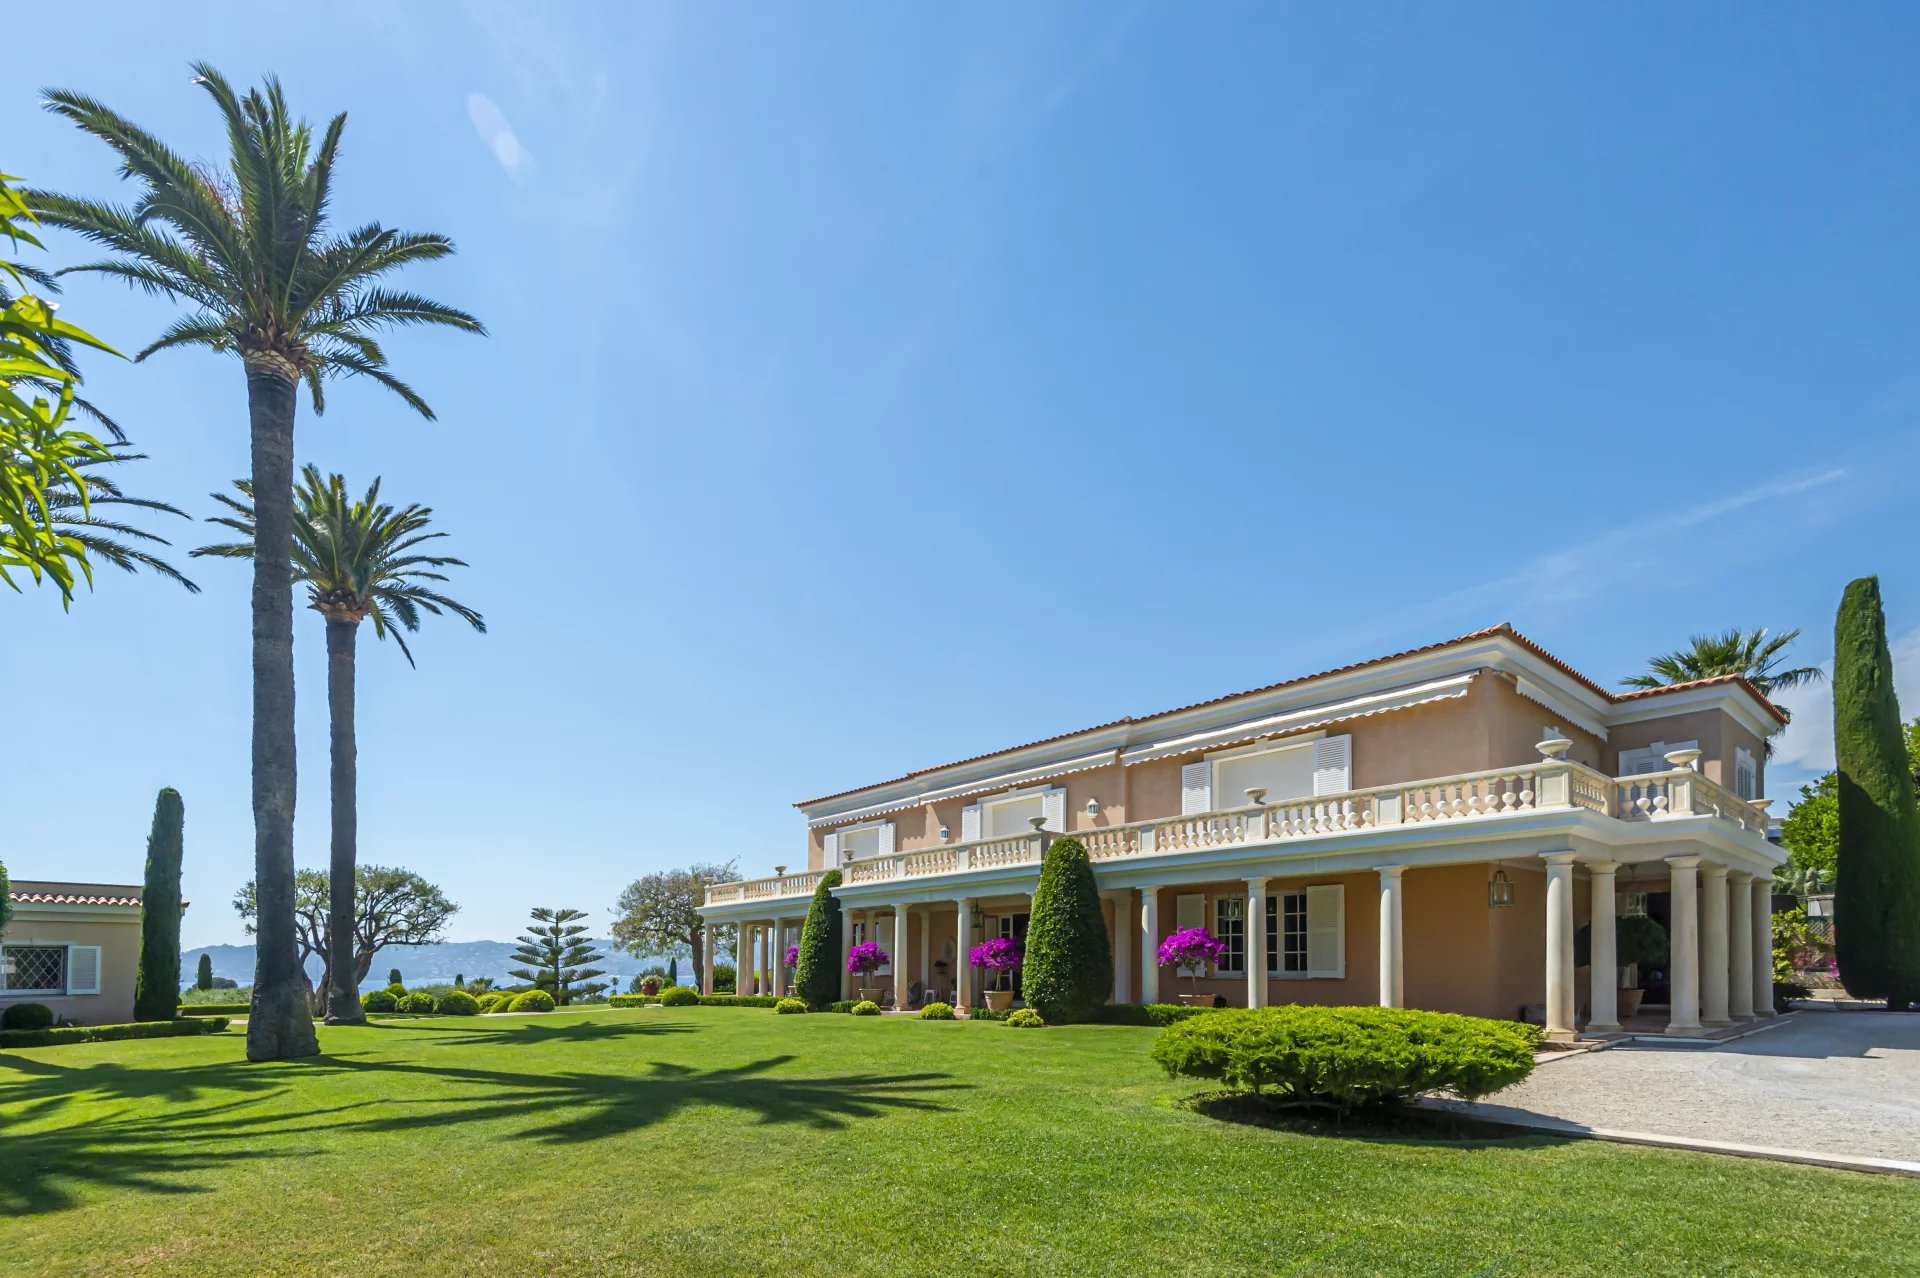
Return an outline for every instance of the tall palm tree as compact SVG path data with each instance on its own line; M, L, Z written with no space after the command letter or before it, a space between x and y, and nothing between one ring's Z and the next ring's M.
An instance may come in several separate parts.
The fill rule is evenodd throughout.
M372 223L337 235L329 219L334 167L346 118L337 114L317 137L307 122L291 115L276 78L242 96L213 67L196 62L194 82L208 93L226 123L227 154L223 170L192 164L157 138L91 97L65 90L48 93L47 108L107 144L139 191L129 207L35 190L26 196L42 221L79 233L112 251L110 257L72 269L99 272L192 307L137 356L195 345L242 359L250 411L250 479L259 501L251 603L253 687L252 785L258 901L256 974L246 1040L250 1060L311 1055L319 1050L305 998L296 943L293 836L296 777L291 570L294 427L297 388L304 382L316 413L324 411L324 383L339 377L365 377L396 392L423 417L433 417L425 402L392 372L374 334L394 326L426 324L479 333L485 329L473 316L422 297L381 287L380 279L405 266L448 256L453 244L442 235L405 233Z
M419 548L448 534L429 530L432 509L415 504L398 509L380 502L378 476L360 501L350 499L342 475L327 476L308 464L293 499L291 567L294 579L306 586L310 606L325 619L330 727L331 859L329 878L329 986L323 995L328 1024L364 1022L358 991L354 948L357 845L357 749L355 719L356 645L359 624L370 617L377 639L393 638L411 666L414 662L402 632L417 632L422 612L454 614L484 634L486 627L481 615L438 591L447 579L441 568L466 565L461 559L426 553ZM234 483L241 496L212 495L234 513L210 520L241 533L241 541L198 548L192 554L253 559L258 536L253 486L245 480Z
M199 593L198 585L147 547L171 545L167 539L126 522L129 510L144 510L188 518L186 512L161 501L127 496L114 480L96 470L100 466L145 460L147 455L128 451L124 445L107 445L108 455L75 462L71 468L85 489L87 500L82 500L78 486L68 481L48 490L52 530L81 544L91 557L132 573L147 568L178 583L190 592Z
M1746 631L1735 628L1719 635L1693 635L1688 649L1660 655L1649 660L1647 673L1626 678L1621 685L1633 688L1653 688L1729 675L1743 675L1764 696L1821 680L1822 672L1816 667L1780 668L1786 651L1802 633L1798 628L1773 637L1765 628Z

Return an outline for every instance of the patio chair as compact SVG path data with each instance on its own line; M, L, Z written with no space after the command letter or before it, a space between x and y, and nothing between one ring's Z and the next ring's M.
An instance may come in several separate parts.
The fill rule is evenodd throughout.
M895 1003L895 999L892 987L889 985L883 991L878 1005L883 1009L892 1008Z
M915 1010L921 1007L927 1000L927 991L921 982L915 981L910 984L908 998L908 1010Z

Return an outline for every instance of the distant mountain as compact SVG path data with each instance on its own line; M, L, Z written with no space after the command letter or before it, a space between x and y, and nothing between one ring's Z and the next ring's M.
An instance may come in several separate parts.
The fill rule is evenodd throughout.
M383 984L389 969L397 967L408 987L451 981L457 974L468 978L491 977L498 983L508 983L515 944L495 941L478 941L390 947L377 954L369 971L369 982ZM182 951L182 978L191 982L201 954L211 955L214 976L231 979L244 986L252 983L256 953L253 945L218 945ZM597 964L624 988L629 978L652 966L666 966L666 959L635 958L614 949L609 941L599 940L592 942L605 956L605 961ZM308 973L317 981L322 967L317 958L308 960ZM683 959L681 966L690 976L691 964Z

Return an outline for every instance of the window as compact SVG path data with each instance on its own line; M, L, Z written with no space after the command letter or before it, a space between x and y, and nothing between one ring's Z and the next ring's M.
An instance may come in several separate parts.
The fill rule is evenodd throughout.
M1215 937L1226 945L1226 951L1215 966L1216 975L1243 975L1246 970L1247 953L1245 915L1245 901L1236 896L1217 897L1215 903L1216 917Z
M1283 745L1260 744L1215 752L1181 767L1182 815L1244 807L1249 801L1245 791L1256 788L1264 789L1266 802L1342 793L1351 788L1351 737L1345 734L1293 741Z
M1643 748L1621 751L1619 755L1619 776L1631 776L1670 771L1673 765L1663 757L1668 753L1684 749L1699 749L1697 740L1677 742L1654 742Z
M826 862L828 866L844 865L852 860L892 854L895 850L894 824L889 821L881 821L831 832L826 837Z
M1746 800L1758 798L1757 770L1754 754L1743 748L1735 748L1734 790L1737 797Z
M1269 974L1306 975L1307 968L1307 898L1304 892L1270 894L1267 898L1267 961Z
M10 992L66 993L67 950L66 946L0 946L0 988Z
M1016 837L1033 834L1032 818L1043 818L1047 830L1065 832L1065 789L1055 786L1015 791L968 805L962 812L962 841Z
M1269 976L1300 978L1338 978L1344 976L1344 887L1337 884L1269 894L1266 906L1266 951Z

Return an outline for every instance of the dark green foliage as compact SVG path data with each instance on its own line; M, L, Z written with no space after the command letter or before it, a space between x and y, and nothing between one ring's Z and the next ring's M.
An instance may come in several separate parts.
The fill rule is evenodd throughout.
M734 965L722 963L715 963L713 977L713 984L716 991L732 991L736 989L737 983L737 969Z
M843 1014L848 1013L862 1000L854 999L832 1000L824 1009L829 1012ZM818 1011L823 1009L811 1007L809 1011Z
M1833 692L1839 827L1834 932L1840 977L1847 992L1858 999L1886 999L1890 1009L1900 1010L1920 1000L1920 818L1896 697L1877 577L1850 582L1836 616Z
M842 882L839 870L829 870L822 875L813 895L801 935L794 993L812 1009L826 1008L836 1000L841 989L840 952L842 923L840 902L832 891Z
M431 994L417 992L408 994L399 1000L397 1008L399 1012L413 1014L431 1014L435 1009L435 999Z
M388 987L404 985L400 968L395 967L390 969L388 976Z
M1055 839L1044 857L1025 941L1022 987L1024 999L1045 1021L1057 1024L1090 1019L1094 1010L1105 1003L1113 986L1111 944L1091 864L1083 845L1074 838Z
M1812 993L1810 987L1797 982L1775 980L1772 987L1773 993L1773 1010L1782 1010L1788 1008L1788 1000L1810 998Z
M463 974L456 974L453 983L454 987L460 989L464 989L466 982Z
M774 1009L776 1015L785 1015L806 1014L808 1010L806 1003L798 998L785 997L777 1000Z
M1169 1075L1216 1080L1234 1091L1277 1092L1290 1099L1326 1103L1342 1109L1375 1102L1407 1100L1430 1090L1446 1090L1470 1100L1522 1080L1531 1070L1539 1030L1523 1024L1442 1013L1387 1008L1286 1006L1260 1009L1224 1009L1169 1025L1155 1040L1150 1055Z
M953 1020L957 1018L953 1007L949 1003L935 1001L924 1005L918 1012L919 1019L932 1020Z
M1009 1028L1024 1029L1045 1027L1047 1022L1041 1014L1032 1008L1023 1007L1010 1012L1006 1018L1006 1023Z
M1213 1009L1182 1004L1146 1004L1106 1004L1096 1010L1093 1020L1103 1024L1146 1026L1165 1026L1198 1015L1210 1013ZM977 1008L971 1015L979 1016Z
M1657 920L1645 915L1620 916L1616 922L1616 961L1621 967L1637 964L1643 967L1662 968L1669 960L1669 939L1666 930Z
M553 1011L556 1005L552 996L544 989L535 989L514 996L506 1009L517 1013L532 1012L544 1013Z
M849 1013L854 1016L877 1016L881 1014L881 1008L871 1000L859 1000L849 1009Z
M38 1030L52 1026L55 1018L50 1008L43 1004L34 1002L23 1002L6 1005L4 1012L0 1012L0 1029L17 1030Z
M700 1005L707 1006L762 1008L773 1008L780 1000L770 995L717 995L700 995L699 1000Z
M442 995L434 1004L434 1011L441 1016L470 1016L479 1014L479 1002L473 996L460 989L453 989Z
M1011 1010L997 1011L987 1006L982 1002L971 1007L969 1011L969 1019L977 1021L1005 1021L1011 1014Z
M180 1009L180 1016L244 1016L249 1010L249 1005L245 1003L227 1003L223 1004L184 1004Z
M201 1017L105 1026L83 1026L28 1030L0 1030L0 1048L31 1048L70 1044L215 1034L225 1031L230 1023L226 1019Z
M590 965L604 959L585 936L588 928L578 921L587 917L585 912L569 908L554 909L536 908L530 912L534 921L527 934L518 938L519 945L511 960L522 965L508 973L546 991L562 1006L576 997L590 997L606 990L609 984L592 980L606 973Z
M195 983L195 987L203 991L210 990L215 987L210 954L203 953L200 957L198 963Z
M629 1008L640 1007L659 1002L657 996L651 996L634 993L614 995L608 999L609 1006L616 1008Z
M0 937L3 937L11 918L12 910L9 888L9 881L5 865L0 861Z
M686 986L670 986L661 993L659 1000L662 1006L671 1007L694 1006L700 1003L701 997L698 991Z
M516 995L509 992L497 992L480 1001L480 1009L483 1014L503 1013L511 1010L511 1005Z
M381 989L367 992L360 997L363 1010L370 1013L377 1012L392 1012L397 1010L398 1000L389 990Z
M178 1008L181 982L180 964L181 882L184 812L180 794L167 787L157 797L147 852L141 914L140 956L133 1012L137 1021L173 1020Z

